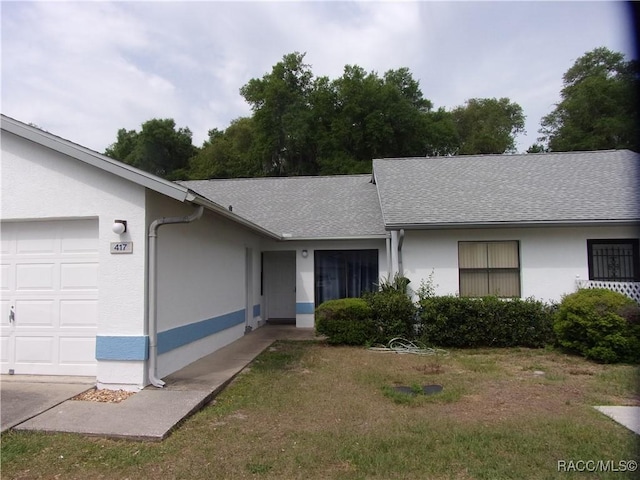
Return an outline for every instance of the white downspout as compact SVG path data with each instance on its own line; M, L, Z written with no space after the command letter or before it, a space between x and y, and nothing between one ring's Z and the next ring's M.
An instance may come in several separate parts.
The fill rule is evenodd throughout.
M391 247L390 251L391 255L391 269L389 275L390 281L399 270L398 265L398 259L397 255L398 251L398 230L392 230L391 232L390 245Z
M404 229L400 229L398 239L397 248L398 266L398 270L399 276L404 276L403 264L402 255L402 249L405 233Z
M160 226L167 224L172 224L189 223L199 219L203 215L204 207L200 205L190 216L176 217L165 217L154 220L149 226L148 241L148 319L147 324L149 340L149 357L148 372L149 382L154 386L158 388L164 388L165 382L157 378L157 233Z
M386 247L387 269L387 273L389 278L393 277L392 276L392 265L391 244L391 234L388 234L386 238Z

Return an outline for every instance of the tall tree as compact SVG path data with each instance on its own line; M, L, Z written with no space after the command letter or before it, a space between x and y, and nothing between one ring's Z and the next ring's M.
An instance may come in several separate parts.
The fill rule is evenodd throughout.
M309 102L313 76L309 65L303 63L305 54L296 52L284 56L283 60L274 65L271 72L258 79L252 79L240 89L240 93L252 107L257 136L258 148L264 163L263 166L265 174L286 175L314 174L317 168L310 128L311 107Z
M197 152L197 148L192 145L192 132L187 128L177 128L174 119L152 119L142 124L140 132L119 129L116 142L105 150L105 155L119 160L156 175L172 180L182 179L186 178L190 158Z
M381 78L374 72L367 73L361 67L347 65L342 76L332 83L336 93L336 110L332 128L332 134L339 150L345 152L357 162L365 162L370 169L370 159L379 157L425 155L427 150L428 124L427 117L432 107L431 102L423 97L418 81L414 80L408 69L390 70Z
M297 52L286 56L261 78L251 80L241 89L241 93L252 107L255 132L255 153L262 161L264 175L332 174L370 172L372 158L379 157L425 155L432 152L449 153L455 149L446 143L455 138L451 133L451 118L443 112L433 115L431 102L423 96L418 82L407 68L387 71L382 78L375 72L368 72L356 65L346 65L341 77L331 80L326 77L314 78L309 65L304 63L304 55Z
M127 130L122 128L118 130L116 142L107 147L104 153L108 156L126 163L133 164L133 160L131 156L136 146L138 133L134 130Z
M189 179L229 178L248 177L260 176L264 174L260 161L256 156L254 151L256 147L254 122L252 118L243 117L232 121L230 126L224 131L213 129L209 131L209 138L203 145L199 152L190 160Z
M452 113L441 107L437 111L432 111L426 114L425 120L427 124L425 128L426 134L424 138L425 142L425 154L429 156L447 156L456 154L459 149L459 138L458 134Z
M564 75L560 101L552 112L542 118L539 141L545 142L552 151L592 150L626 148L638 151L640 140L638 133L638 94L640 69L637 61L625 61L622 53L612 51L604 47L599 47L580 57Z
M515 151L515 135L524 131L524 124L525 118L522 108L517 103L513 103L507 98L474 98L468 100L464 106L457 107L451 111L459 140L459 147L458 154L499 154Z

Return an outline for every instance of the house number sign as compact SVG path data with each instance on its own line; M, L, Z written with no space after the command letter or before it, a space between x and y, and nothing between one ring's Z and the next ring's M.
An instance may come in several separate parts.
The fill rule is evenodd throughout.
M131 254L133 251L133 242L110 242L110 254Z

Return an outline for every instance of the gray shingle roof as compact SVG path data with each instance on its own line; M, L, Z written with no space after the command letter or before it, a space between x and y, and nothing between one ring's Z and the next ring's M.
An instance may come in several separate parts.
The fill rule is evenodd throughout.
M225 206L233 205L233 212L277 234L290 234L292 238L334 238L385 235L376 187L371 181L371 175L343 175L326 177L302 177L185 181L180 183L212 201Z
M640 184L639 179L640 155L628 150L580 152L537 154L467 156L420 158L375 159L373 165L384 221L387 227L411 227L468 224L580 223L584 222L633 221L640 219Z

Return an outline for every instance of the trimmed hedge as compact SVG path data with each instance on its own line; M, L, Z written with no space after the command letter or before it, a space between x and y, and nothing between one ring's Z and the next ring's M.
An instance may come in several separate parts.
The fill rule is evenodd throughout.
M381 291L364 293L363 298L349 298L327 301L317 307L315 314L317 333L328 336L328 342L332 344L361 345L369 345L377 343L386 343L394 337L415 338L415 332L414 325L416 308L407 294L401 291L392 289L386 289Z
M471 347L508 347L519 346L539 348L554 342L553 321L553 307L533 299L522 300L518 299L502 300L495 297L471 298L462 298L450 296L428 298L421 300L419 307L419 322L417 326L417 335L424 343L438 346L462 348Z
M605 363L625 362L640 363L640 309L637 303L620 293L604 289L583 289L564 297L558 309L555 320L554 327L560 345L570 350L577 352L590 359Z
M364 345L374 336L374 329L371 308L365 300L360 298L346 298L342 299L325 301L315 309L315 327L318 334L326 335L329 344Z
M380 343L385 344L395 337L401 337L409 339L414 338L415 334L414 323L415 323L416 307L404 290L386 289L375 292L364 293L363 298L368 304L371 310L374 333L367 343Z

